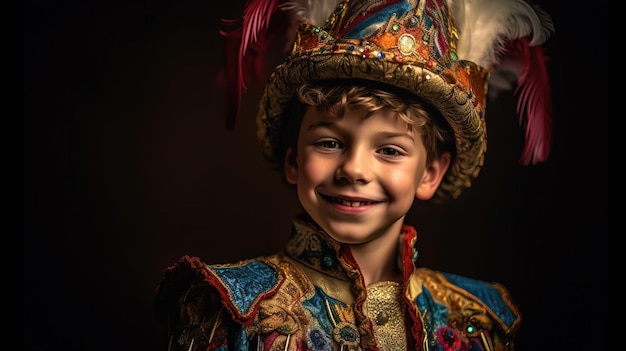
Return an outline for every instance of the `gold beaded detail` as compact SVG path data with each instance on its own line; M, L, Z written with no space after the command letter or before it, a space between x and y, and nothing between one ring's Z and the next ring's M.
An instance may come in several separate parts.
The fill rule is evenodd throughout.
M363 306L364 314L373 321L374 332L377 340L377 343L381 351L398 351L407 349L405 321L405 305L402 296L402 291L400 283L389 281L385 281L368 285L366 289L367 291L367 297Z

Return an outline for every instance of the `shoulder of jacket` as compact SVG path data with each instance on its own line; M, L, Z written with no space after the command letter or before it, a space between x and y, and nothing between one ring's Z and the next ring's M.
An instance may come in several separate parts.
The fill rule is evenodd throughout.
M155 308L159 319L164 318L183 305L206 306L206 309L217 310L221 305L227 309L232 318L242 324L247 324L251 322L258 307L259 302L274 295L283 283L285 279L285 264L282 254L243 260L236 263L220 264L207 264L196 257L184 256L172 266L168 267L156 291ZM198 306L198 314L203 313Z
M493 319L506 334L511 333L516 330L521 322L521 315L517 307L513 302L509 292L502 284L495 282L488 282L455 274L437 271L426 268L417 268L414 277L419 281L412 284L418 283L420 294L426 293L433 296L434 299L445 303L452 304L461 300L470 301L482 307L487 314Z
M209 273L209 280L214 287L218 290L222 300L229 308L236 319L243 320L250 320L254 315L260 301L274 295L285 280L285 276L284 267L278 262L281 262L279 255L262 257L240 261L236 263L224 264L207 265L207 270Z

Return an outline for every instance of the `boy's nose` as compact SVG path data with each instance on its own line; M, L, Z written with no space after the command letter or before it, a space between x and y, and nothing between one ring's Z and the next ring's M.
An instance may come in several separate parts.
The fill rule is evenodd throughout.
M366 183L371 181L371 156L367 151L361 150L353 150L344 154L343 161L339 165L336 171L335 178L346 183Z

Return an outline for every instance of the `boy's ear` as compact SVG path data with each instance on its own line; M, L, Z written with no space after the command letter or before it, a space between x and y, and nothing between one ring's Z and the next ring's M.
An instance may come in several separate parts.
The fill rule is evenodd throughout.
M296 184L298 179L298 168L296 158L296 153L293 147L289 147L285 153L284 166L284 174L285 178L289 184Z
M451 162L451 153L445 153L438 159L433 161L426 169L420 184L416 191L416 198L420 200L428 200L434 196Z

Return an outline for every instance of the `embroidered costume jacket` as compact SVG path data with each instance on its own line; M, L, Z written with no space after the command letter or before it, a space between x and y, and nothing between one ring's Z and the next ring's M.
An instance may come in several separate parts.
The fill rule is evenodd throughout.
M166 271L156 293L156 310L158 316L168 323L169 337L169 350L266 351L284 350L293 351L369 351L380 350L399 351L410 350L451 351L514 350L513 337L520 324L520 314L505 288L497 283L490 283L414 266L417 253L414 247L417 233L413 227L405 225L400 239L399 253L403 283L383 282L366 286L348 246L337 242L303 218L296 218L285 252L230 264L208 265L194 257L185 256Z

